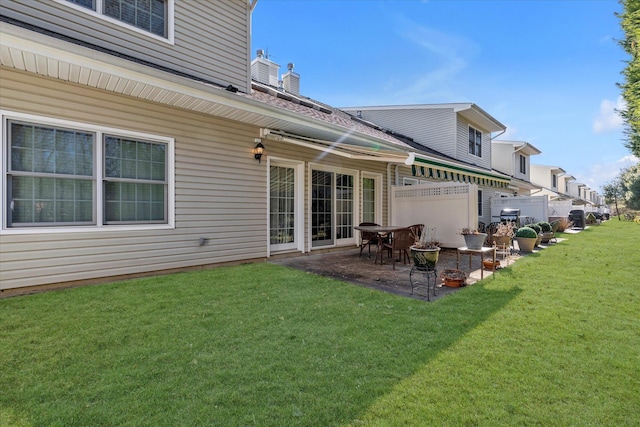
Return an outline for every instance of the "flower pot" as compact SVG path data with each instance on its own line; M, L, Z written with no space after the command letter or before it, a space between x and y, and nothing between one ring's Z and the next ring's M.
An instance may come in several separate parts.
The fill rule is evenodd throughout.
M536 238L515 237L517 244L518 242L518 247L520 251L525 252L533 252L537 239L538 238Z
M465 240L466 246L469 249L474 250L478 250L482 248L484 244L487 234L485 233L481 233L477 234L464 234L463 236Z
M543 232L542 234L542 238L541 242L544 243L548 243L554 237L554 233L552 232Z
M493 236L491 241L495 242L497 248L500 249L506 249L510 247L511 245L511 238L508 236Z
M492 270L496 269L500 267L500 261L498 261L496 260L494 264L493 260L483 260L483 265L484 269L488 270Z
M446 269L441 275L442 280L444 286L455 288L465 286L466 280L466 274L460 270Z
M428 249L422 248L417 248L413 246L409 249L411 249L412 256L414 263L414 267L421 270L434 270L439 257L440 248L432 248Z
M542 240L542 234L538 234L538 238L537 236L535 244L534 246L537 247L539 246Z

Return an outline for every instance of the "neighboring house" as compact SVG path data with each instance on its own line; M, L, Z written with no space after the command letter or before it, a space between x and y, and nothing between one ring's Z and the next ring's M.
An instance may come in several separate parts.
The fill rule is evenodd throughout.
M509 177L491 170L492 144L493 134L505 132L506 127L474 103L448 103L439 104L340 107L344 110L363 120L373 123L397 135L402 135L407 143L415 148L414 162L411 168L399 168L397 185L423 182L456 181L464 183L470 182L478 185L478 221L488 224L491 218L489 206L491 197L497 192L506 191L509 184Z
M560 177L567 172L559 166L552 166L532 164L530 166L530 172L531 182L539 186L541 191L535 193L535 195L545 194L549 196L549 200L552 200L564 198L560 185Z
M560 193L565 197L571 197L570 194L570 183L576 180L574 176L567 173L563 173L565 174L560 174L558 178L558 187L559 193Z
M540 189L540 186L532 182L531 175L531 156L538 155L541 151L528 142L521 141L492 140L492 168L497 171L511 177L510 191L509 195L518 196L527 196Z
M353 225L364 220L387 221L387 184L395 164L403 164L411 148L393 136L331 108L251 80L249 23L253 2L242 0L207 2L160 0L136 3L135 12L129 2L117 0L58 0L44 1L3 1L0 17L0 98L2 121L0 224L0 291L6 295L10 290L41 286L64 286L268 258L275 253L299 252L357 244ZM261 145L265 151L260 160L255 152Z

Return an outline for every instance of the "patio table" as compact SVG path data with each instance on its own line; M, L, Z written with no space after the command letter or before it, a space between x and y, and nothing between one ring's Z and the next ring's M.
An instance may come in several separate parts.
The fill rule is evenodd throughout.
M403 226L391 225L385 226L354 226L354 229L357 230L366 232L375 233L379 236L376 254L374 261L377 265L378 254L380 254L380 264L382 264L383 242L382 244L383 238L394 231L407 227Z
M495 271L496 253L496 247L483 247L480 249L470 249L466 246L457 248L457 252L456 269L459 269L460 254L469 254L469 268L472 269L472 255L479 255L481 260L480 266L481 272L481 281L483 278L484 268L483 261L485 253L492 252L493 262L492 271Z

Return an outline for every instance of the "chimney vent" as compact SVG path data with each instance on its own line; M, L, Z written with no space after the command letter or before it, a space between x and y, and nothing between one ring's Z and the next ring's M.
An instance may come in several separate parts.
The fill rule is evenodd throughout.
M300 94L300 75L293 71L294 64L289 62L287 66L288 70L282 77L285 91L294 95L299 96Z

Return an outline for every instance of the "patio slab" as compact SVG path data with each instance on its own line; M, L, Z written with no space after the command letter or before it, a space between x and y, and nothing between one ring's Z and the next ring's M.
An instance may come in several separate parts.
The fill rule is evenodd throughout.
M427 300L426 287L422 286L415 289L413 295L410 279L410 272L413 265L396 262L396 269L393 270L391 258L384 257L384 264L374 264L374 257L368 258L366 248L361 257L358 247L342 250L324 251L285 257L271 260L270 262L337 279L363 286L408 297ZM460 255L460 264L458 269L466 274L468 287L480 280L481 273L480 269L481 259L477 256L472 256L472 268L469 268L469 255ZM441 249L437 268L439 274L446 269L456 269L457 254L455 249ZM438 299L461 289L443 286L440 277L436 281L436 297L431 290L430 300ZM515 252L511 255L498 254L497 258L501 263L501 269L513 263L522 256ZM419 283L425 283L425 278L419 273L414 273L414 278L417 278ZM491 279L493 272L489 270L484 270L484 280Z

